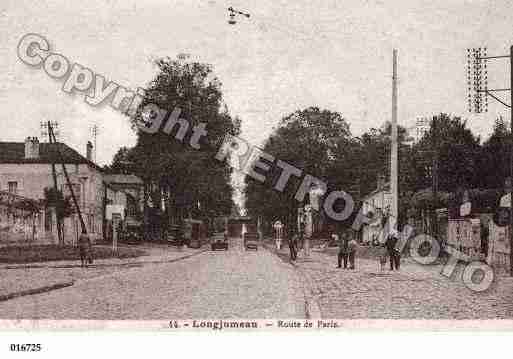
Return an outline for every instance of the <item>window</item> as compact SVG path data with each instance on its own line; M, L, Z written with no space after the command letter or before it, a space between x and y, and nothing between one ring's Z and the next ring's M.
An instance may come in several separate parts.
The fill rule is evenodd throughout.
M8 184L8 189L9 193L16 194L17 194L18 184L16 181L9 181Z
M126 199L127 200L126 213L128 217L136 217L137 215L137 203L135 199L135 198L130 195L127 194Z

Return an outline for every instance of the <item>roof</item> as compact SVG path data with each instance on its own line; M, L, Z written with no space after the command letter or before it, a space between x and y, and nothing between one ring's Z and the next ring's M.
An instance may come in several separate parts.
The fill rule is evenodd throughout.
M87 164L102 172L102 169L97 165L83 156L75 150L67 145L59 142L55 144L41 142L39 145L39 157L37 158L25 159L25 142L0 142L0 164L12 163L13 164L27 164L38 163L40 164L61 163L61 159L57 150L57 146L66 164Z
M110 184L116 184L139 185L143 185L143 183L142 179L135 175L131 174L108 174L104 176L104 181Z

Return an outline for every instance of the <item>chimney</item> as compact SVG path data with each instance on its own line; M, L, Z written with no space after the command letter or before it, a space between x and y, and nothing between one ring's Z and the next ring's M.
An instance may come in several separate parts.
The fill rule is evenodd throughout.
M39 141L37 137L27 137L25 141L25 159L38 159L39 157Z
M32 155L34 159L38 159L40 155L40 150L39 141L37 137L33 137L32 142Z
M25 152L25 159L29 159L32 158L32 144L31 137L27 137L25 140L25 148L24 146Z
M92 152L93 146L91 142L92 141L88 141L86 147L86 156L87 160L92 161Z

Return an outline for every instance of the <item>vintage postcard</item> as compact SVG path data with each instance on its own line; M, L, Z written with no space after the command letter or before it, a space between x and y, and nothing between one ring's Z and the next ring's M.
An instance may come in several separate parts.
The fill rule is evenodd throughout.
M513 171L513 39L511 35L512 1L420 1L306 1L136 0L45 1L5 0L0 4L0 101L2 130L0 134L0 329L144 329L177 332L232 332L370 329L444 329L513 330L513 204L511 198ZM38 344L12 344L11 352L39 351Z

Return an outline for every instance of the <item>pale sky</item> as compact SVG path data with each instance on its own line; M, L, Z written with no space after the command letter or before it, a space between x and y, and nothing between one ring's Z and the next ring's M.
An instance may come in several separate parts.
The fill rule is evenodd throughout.
M429 116L442 112L464 116L475 132L485 137L489 135L495 117L502 113L509 120L509 111L491 100L488 115L469 116L466 107L466 47L488 46L488 55L506 55L513 41L511 21L512 1L417 0L397 1L329 1L297 0L288 2L273 0L246 1L196 0L181 1L163 0L136 0L40 1L2 0L0 7L0 103L2 123L0 141L23 141L25 136L40 136L39 121L51 119L60 121L61 139L84 154L86 141L91 139L89 128L95 122L100 128L97 159L100 164L108 163L119 147L133 145L136 139L125 118L106 105L95 109L86 104L81 93L71 96L61 91L62 82L50 78L43 70L31 68L17 59L16 49L19 41L25 33L39 33L50 41L51 49L128 88L145 87L155 74L151 59L167 56L174 58L180 53L189 53L192 60L211 63L223 86L224 98L231 114L242 118L242 137L255 144L262 144L282 116L299 109L314 105L341 113L349 122L353 134L357 135L391 118L391 87L392 49L397 47L399 59L399 124L410 127L418 116ZM508 87L508 61L490 63L490 87ZM251 19L241 18L236 26L227 24L229 6L249 12Z

